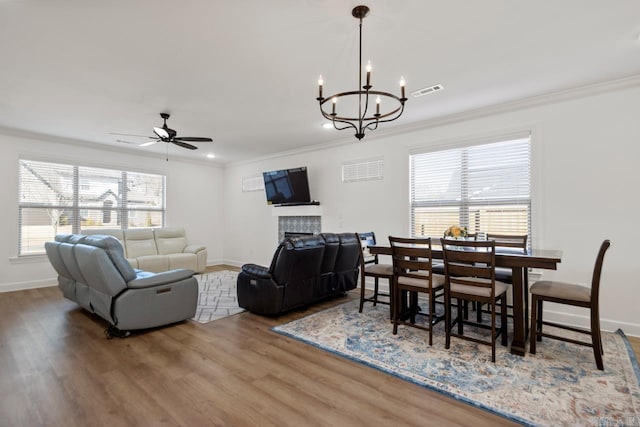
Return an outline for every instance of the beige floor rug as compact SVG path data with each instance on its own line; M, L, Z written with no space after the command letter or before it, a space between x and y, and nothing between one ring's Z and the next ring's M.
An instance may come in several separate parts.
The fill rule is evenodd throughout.
M221 271L194 275L198 281L199 289L198 303L195 316L192 320L201 323L208 323L229 316L245 311L238 306L236 286L238 272L224 270Z

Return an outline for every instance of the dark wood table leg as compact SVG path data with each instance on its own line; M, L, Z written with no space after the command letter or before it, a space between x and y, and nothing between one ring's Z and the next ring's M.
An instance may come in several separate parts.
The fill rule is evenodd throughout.
M512 267L512 274L513 298L513 318L514 328L513 339L511 345L511 353L521 356L525 356L525 313L524 300L523 267Z

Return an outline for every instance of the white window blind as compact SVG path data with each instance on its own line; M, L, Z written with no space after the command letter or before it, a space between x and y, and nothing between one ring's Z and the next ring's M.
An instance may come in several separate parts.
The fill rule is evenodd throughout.
M468 228L469 233L479 232L501 234L522 235L527 234L531 243L531 169L530 140L529 137L452 149L415 154L410 156L411 232L412 236L427 236L440 238L450 225L459 225Z
M18 255L44 254L44 242L53 240L56 234L67 233L78 233L84 228L121 228L160 227L164 225L165 209L165 177L160 175L79 166L19 159L19 242Z
M351 182L369 180L384 179L384 159L373 159L371 160L364 160L342 164L342 182Z
M264 191L264 180L262 175L255 175L253 176L249 176L243 177L242 182L242 191L245 192Z

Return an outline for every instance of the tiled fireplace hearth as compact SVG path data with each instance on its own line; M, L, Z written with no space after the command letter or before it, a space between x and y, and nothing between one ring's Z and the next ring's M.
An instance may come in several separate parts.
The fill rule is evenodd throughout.
M278 216L278 240L279 242L283 240L285 236L285 232L294 233L310 233L315 234L321 232L321 216Z
M302 234L307 233L316 234L322 232L321 222L322 210L321 206L295 206L293 207L273 207L272 215L278 217L278 242L281 242L285 236L285 232L292 233L298 233Z

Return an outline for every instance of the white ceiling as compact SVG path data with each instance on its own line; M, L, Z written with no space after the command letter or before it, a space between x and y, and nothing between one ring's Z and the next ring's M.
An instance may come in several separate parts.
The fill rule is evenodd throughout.
M162 125L158 112L171 112L170 126L181 136L206 136L214 139L193 152L171 145L169 155L202 158L208 153L216 153L215 163L228 163L340 140L356 144L351 131L324 130L316 99L318 74L323 74L326 94L357 89L358 21L351 16L352 7L362 2L339 0L46 0L0 0L0 126L4 131L32 133L163 154L164 144L141 148L115 141L122 138L140 144L145 138L124 138L109 133L152 135L152 127ZM373 89L397 92L400 75L406 78L408 92L438 83L445 87L444 91L407 101L404 116L383 128L396 130L435 118L541 94L640 74L640 2L636 0L480 0L367 0L371 12L363 27L363 58L373 61Z

